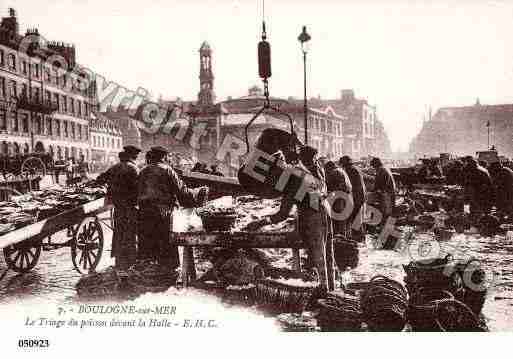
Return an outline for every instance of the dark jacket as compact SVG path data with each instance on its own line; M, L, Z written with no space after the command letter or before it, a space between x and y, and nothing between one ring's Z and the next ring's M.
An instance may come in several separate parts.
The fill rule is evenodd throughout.
M384 167L378 167L376 170L376 175L374 189L376 191L380 191L388 193L395 194L396 190L396 186L392 174L390 170Z
M105 172L101 174L97 177L96 182L101 185L106 184L108 185L108 192L112 199L113 204L116 206L135 206L137 203L137 187L138 169L135 163L130 161L123 161L111 167Z
M141 171L138 180L138 185L139 203L151 203L157 205L164 205L174 207L177 201L184 207L193 207L196 201L198 190L189 189L170 166L162 163L156 164L149 164Z
M352 186L352 190L353 198L355 206L362 204L366 201L367 194L366 193L366 189L364 181L363 176L360 170L353 165L343 167L345 170Z
M495 203L498 209L507 212L511 212L513 208L513 171L510 169L505 167L501 167L495 170L489 170L492 177L495 190Z
M481 207L488 208L491 204L493 200L494 192L493 184L489 172L484 168L475 163L471 163L464 168L464 184L466 197L473 203Z
M348 193L352 193L352 186L348 176L344 170L340 168L336 167L334 168L327 169L325 174L326 178L326 184L328 192L341 191Z

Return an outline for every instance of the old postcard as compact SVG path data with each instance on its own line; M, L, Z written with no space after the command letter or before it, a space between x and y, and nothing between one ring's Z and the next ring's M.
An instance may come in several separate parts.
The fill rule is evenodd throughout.
M351 354L372 348L381 356L379 346L368 346L369 332L388 332L413 340L426 332L504 332L513 330L512 290L513 256L513 53L509 38L513 22L513 3L506 1L428 1L150 0L142 2L84 0L14 1L0 3L0 341L8 353L92 355L93 350L110 355L130 355L150 344L157 351L179 345L192 357L224 340L217 336L231 330L229 343L248 356L245 339L266 349L292 339L289 332L301 332L286 346L306 355L301 345L329 338L325 351L344 338L365 339Z

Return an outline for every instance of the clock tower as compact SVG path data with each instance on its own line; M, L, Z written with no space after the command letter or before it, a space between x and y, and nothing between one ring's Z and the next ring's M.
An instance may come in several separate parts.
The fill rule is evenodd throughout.
M212 51L209 44L205 41L201 46L199 51L200 55L200 73L199 77L200 81L200 91L198 94L198 105L213 105L215 101L215 95L213 87L213 82L214 78L212 68Z

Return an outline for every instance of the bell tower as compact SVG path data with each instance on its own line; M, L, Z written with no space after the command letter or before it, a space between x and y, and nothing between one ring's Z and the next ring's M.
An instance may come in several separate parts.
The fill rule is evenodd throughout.
M200 81L200 91L198 94L198 104L203 105L210 105L214 104L215 100L215 95L213 86L213 82L214 78L212 68L212 51L209 44L205 40L202 44L199 51L200 55L200 73L199 77Z

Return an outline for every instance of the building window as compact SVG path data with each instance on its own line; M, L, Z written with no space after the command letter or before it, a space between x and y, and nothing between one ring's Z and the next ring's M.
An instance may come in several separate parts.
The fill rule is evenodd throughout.
M89 129L87 125L85 126L84 127L84 137L87 141L88 140L89 134Z
M53 120L50 116L49 118L48 116L46 124L47 126L47 135L52 136L53 133L52 128L52 124Z
M13 54L9 54L8 57L8 65L10 70L16 71L16 56Z
M5 109L0 109L0 130L7 130L7 114Z
M75 109L74 102L73 98L70 98L70 111L72 115L75 115Z
M15 97L16 99L17 95L17 86L16 81L12 80L11 79L10 95L11 97Z
M60 100L59 102L60 97L59 94L55 93L53 94L54 98L54 102L56 106L59 111L61 110L60 105Z
M51 92L47 90L45 92L45 100L49 105L51 102Z
M0 66L4 66L4 52L1 48L0 51Z
M70 132L71 138L75 139L75 125L72 121L70 124Z
M77 108L78 116L81 117L82 115L82 104L80 100L77 100Z
M43 133L43 128L42 119L39 115L35 120L36 133L40 135Z
M1 77L0 78L0 95L1 97L5 97L6 93L5 88L5 78Z
M68 123L67 121L63 121L64 133L64 137L67 138L68 136Z
M321 132L326 132L326 123L325 119L321 119Z
M59 138L61 135L60 121L57 119L55 119L55 122L56 134Z
M33 63L33 68L34 76L35 78L39 78L39 64L35 63L34 65Z
M11 113L12 121L12 128L14 132L19 132L19 129L18 116L16 111L14 111Z
M32 89L34 90L33 95L35 96L33 96L36 101L36 102L40 102L40 90L41 89L37 88Z
M51 82L51 74L49 69L45 67L45 81L50 82Z
M27 98L28 90L28 88L27 84L23 83L22 82L21 97L23 98Z
M105 147L105 137L102 137L102 142L101 140L102 146L100 147Z
M79 124L77 124L77 138L81 140L82 138L82 126Z
M68 106L67 99L65 95L62 95L62 100L63 112L67 112L68 110Z
M22 128L24 133L28 133L29 131L29 119L27 114L23 114L22 117Z
M22 62L22 73L25 75L27 75L27 63L24 59Z

